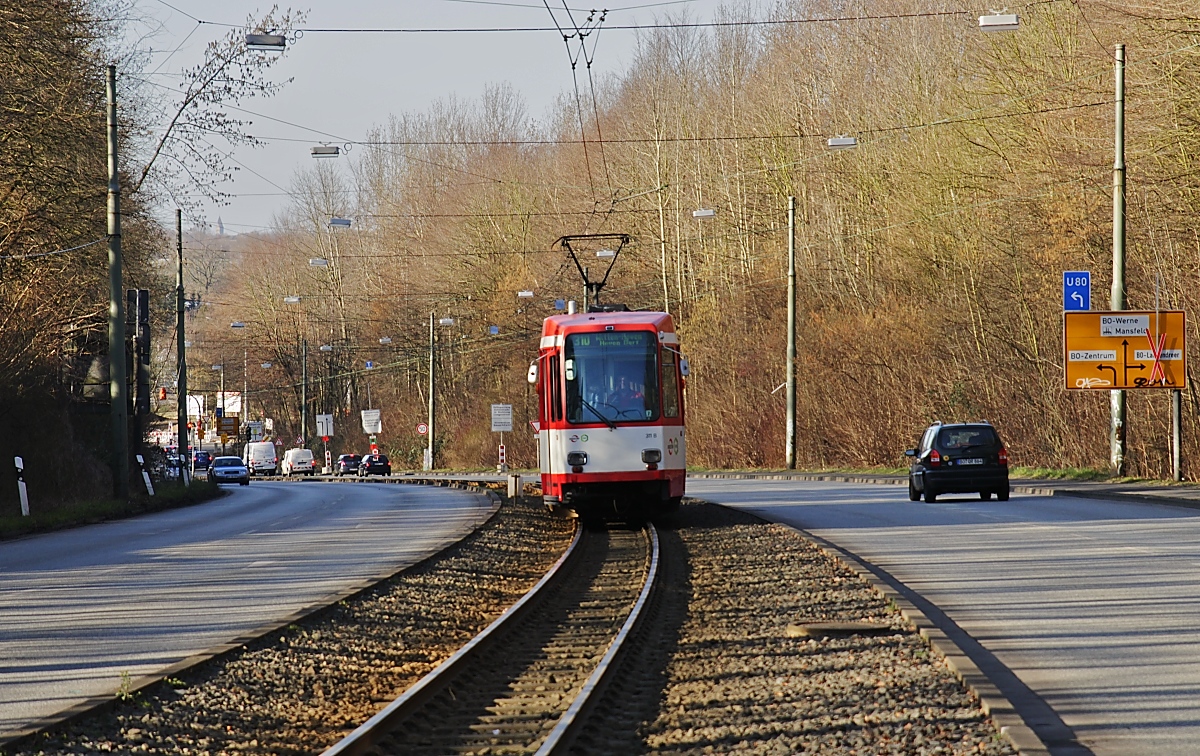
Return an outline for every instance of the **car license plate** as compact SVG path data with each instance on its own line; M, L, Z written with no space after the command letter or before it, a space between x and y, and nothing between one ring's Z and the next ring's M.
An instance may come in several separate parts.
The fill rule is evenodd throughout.
M982 465L985 461L981 458L963 458L958 460L957 464L962 465Z

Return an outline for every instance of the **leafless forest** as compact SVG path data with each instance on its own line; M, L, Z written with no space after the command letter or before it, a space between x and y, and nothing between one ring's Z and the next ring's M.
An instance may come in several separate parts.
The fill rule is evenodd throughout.
M673 313L693 368L687 387L691 463L709 468L783 465L787 198L797 197L799 461L803 467L896 466L928 421L987 418L999 426L1015 463L1036 466L1107 466L1108 394L1066 392L1062 375L1061 272L1092 270L1094 308L1106 307L1111 274L1114 43L1127 45L1128 307L1194 309L1200 290L1200 16L1185 0L1126 3L1054 0L1021 6L1018 32L982 33L975 22L983 10L937 0L730 4L716 26L689 26L687 15L662 17L673 26L639 31L638 55L624 74L565 92L551 114L528 113L516 84L497 83L477 102L449 98L426 112L403 112L371 128L346 159L317 162L294 180L295 201L270 233L233 238L194 233L188 238L189 293L204 302L188 322L195 339L193 390L214 390L213 363L223 362L229 389L248 385L251 416L270 416L290 443L299 430L302 343L307 343L311 407L339 416L334 451L363 451L357 412L371 404L384 410L382 445L401 464L418 465L423 442L414 429L426 414L431 313L436 337L439 467L478 467L495 463L488 405L511 402L519 430L506 438L515 465L535 464L531 399L524 379L542 321L560 299L583 299L578 273L554 240L566 234L629 233L610 280L605 300ZM60 248L103 237L102 85L92 64L47 103L27 102L6 77L33 76L0 66L0 170L4 177L0 256ZM102 245L43 259L0 259L0 386L5 404L77 392L79 357L103 350L105 252ZM1169 397L1149 390L1129 398L1129 470L1148 477L1169 475ZM130 277L169 296L171 268L150 262L173 253L170 235L148 223L129 265ZM1199 403L1190 377L1185 399L1185 465L1200 455ZM26 53L1 15L0 56L23 61ZM162 352L159 383L172 384L174 355ZM827 138L857 136L857 149L829 150ZM351 228L330 228L332 217L352 219ZM692 217L699 207L717 211L711 220Z

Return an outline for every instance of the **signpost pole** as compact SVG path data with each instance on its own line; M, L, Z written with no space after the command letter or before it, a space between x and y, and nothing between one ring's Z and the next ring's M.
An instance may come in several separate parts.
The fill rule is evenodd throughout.
M1172 449L1173 479L1178 482L1183 480L1182 465L1182 435L1181 431L1182 417L1182 393L1180 389L1172 389L1171 394L1172 436Z
M1113 275L1110 308L1114 311L1124 310L1126 306L1125 271L1125 227L1126 215L1124 143L1124 75L1125 51L1123 43L1115 47L1115 153L1113 173ZM1124 390L1115 390L1110 393L1110 465L1114 475L1121 476L1125 474L1125 450L1127 433L1126 420L1126 396Z

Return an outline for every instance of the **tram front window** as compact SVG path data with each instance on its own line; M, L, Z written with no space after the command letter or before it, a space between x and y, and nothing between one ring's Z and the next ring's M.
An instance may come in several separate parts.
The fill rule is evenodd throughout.
M568 335L564 347L564 359L566 386L567 418L570 423L625 422L654 420L659 416L660 404L657 377L657 341L653 333L642 331L612 331Z

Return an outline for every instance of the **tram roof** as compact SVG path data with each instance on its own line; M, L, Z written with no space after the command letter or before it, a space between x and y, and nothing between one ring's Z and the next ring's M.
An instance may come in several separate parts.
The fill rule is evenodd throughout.
M655 311L625 311L621 312L597 312L556 315L545 319L543 335L555 335L569 329L586 328L601 325L620 325L652 327L655 331L675 332L672 316L668 313Z

